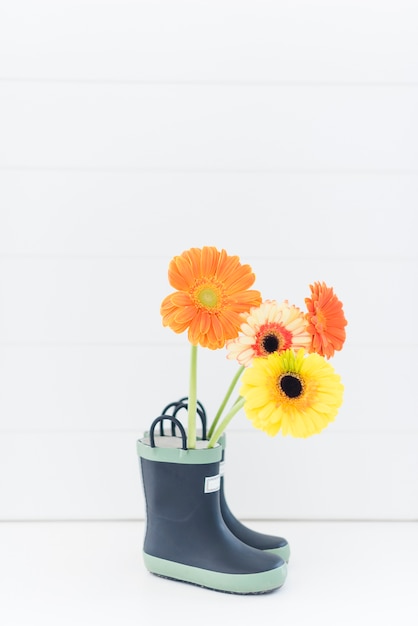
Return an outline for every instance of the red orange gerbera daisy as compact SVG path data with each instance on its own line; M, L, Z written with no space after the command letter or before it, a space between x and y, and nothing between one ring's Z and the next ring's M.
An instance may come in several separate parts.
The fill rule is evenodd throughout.
M335 351L341 350L346 338L345 326L348 324L344 314L341 302L334 293L332 288L323 283L316 282L310 286L311 292L311 298L304 298L308 309L306 316L308 323L307 331L311 334L311 343L309 351L317 353L328 358L332 357Z
M228 340L237 337L242 320L241 314L247 312L254 306L261 304L261 295L259 291L250 289L256 279L251 267L241 263L238 256L229 256L224 249L220 251L210 245L202 248L192 248L173 258L169 265L168 276L170 284L177 290L164 299L160 309L163 325L168 326L176 333L181 333L188 329L188 338L191 344L214 349L222 348Z

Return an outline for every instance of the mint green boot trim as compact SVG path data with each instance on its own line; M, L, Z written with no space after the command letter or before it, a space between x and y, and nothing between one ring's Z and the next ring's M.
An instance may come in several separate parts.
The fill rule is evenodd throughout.
M143 555L145 566L151 573L163 577L193 584L215 590L237 594L244 594L246 595L267 593L279 588L284 584L287 573L287 566L285 562L279 567L272 570L257 573L247 574L231 574L218 572L199 568L151 556L144 552Z
M289 544L284 545L284 546L276 548L265 550L263 551L268 552L280 556L284 561L288 562L290 558L290 548Z

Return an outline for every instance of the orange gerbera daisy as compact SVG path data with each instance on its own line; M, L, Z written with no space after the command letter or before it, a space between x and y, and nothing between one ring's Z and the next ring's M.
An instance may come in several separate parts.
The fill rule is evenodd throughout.
M334 352L342 349L346 336L345 326L348 324L344 314L341 302L334 293L332 288L329 287L324 283L315 282L314 285L310 285L311 293L311 298L304 298L309 312L305 315L308 322L307 330L311 335L311 345L309 351L317 353L328 358L334 355Z
M229 256L225 250L218 251L215 247L206 246L201 249L192 248L173 258L169 265L168 275L171 286L178 290L163 299L160 310L164 327L168 326L177 333L181 333L188 329L188 338L191 344L214 349L222 348L228 340L236 337L242 322L241 314L249 311L251 307L261 304L261 295L259 291L249 289L256 279L249 265L242 265L238 256Z

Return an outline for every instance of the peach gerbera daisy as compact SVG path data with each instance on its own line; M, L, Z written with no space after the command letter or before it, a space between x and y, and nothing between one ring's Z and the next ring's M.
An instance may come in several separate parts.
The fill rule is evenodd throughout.
M265 357L275 352L281 352L289 348L297 349L302 348L308 349L311 341L311 336L307 329L308 323L303 312L298 307L289 304L287 300L280 304L275 301L266 300L258 307L252 307L241 326L239 336L235 339L228 341L226 345L228 352L227 359L236 359L240 365L248 366L254 357Z
M309 351L317 353L328 358L332 357L335 351L341 350L346 338L345 326L348 324L344 314L341 302L334 293L332 288L328 287L325 283L316 282L310 286L311 292L311 298L304 298L308 309L306 316L308 323L307 329L311 335L311 343Z
M222 348L228 340L236 337L242 322L241 314L262 303L260 291L249 289L256 279L249 265L242 265L238 256L229 256L225 250L218 251L215 247L206 246L201 249L192 248L173 258L169 265L168 275L170 284L177 290L165 298L161 305L161 311L163 326L169 326L175 333L181 333L188 329L188 338L191 344L214 349Z

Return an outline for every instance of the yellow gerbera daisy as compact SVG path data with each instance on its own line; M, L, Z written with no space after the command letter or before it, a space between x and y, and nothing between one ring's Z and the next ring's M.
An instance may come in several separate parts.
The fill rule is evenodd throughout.
M258 307L251 308L250 313L244 316L245 320L240 329L240 335L235 339L228 341L226 345L228 351L227 358L237 360L239 364L248 367L254 357L265 357L275 352L281 352L290 348L296 349L309 347L311 340L311 336L307 329L308 323L304 314L298 307L289 304L287 300L280 304L275 301L266 300Z
M254 358L251 366L244 371L240 393L245 399L244 410L254 426L274 437L280 430L283 435L290 435L304 438L319 433L334 419L343 400L343 387L340 377L325 358L315 353L307 354L303 348L296 353L291 349L280 353L275 352L266 358Z
M188 339L193 346L199 345L213 349L223 348L227 340L237 337L242 321L241 314L262 303L260 291L249 289L256 279L249 265L242 265L238 256L229 256L225 250L218 251L215 247L206 246L201 249L192 248L173 258L169 265L168 275L170 284L177 290L165 298L161 305L161 313L164 326L168 326L177 333L181 333L188 329Z

